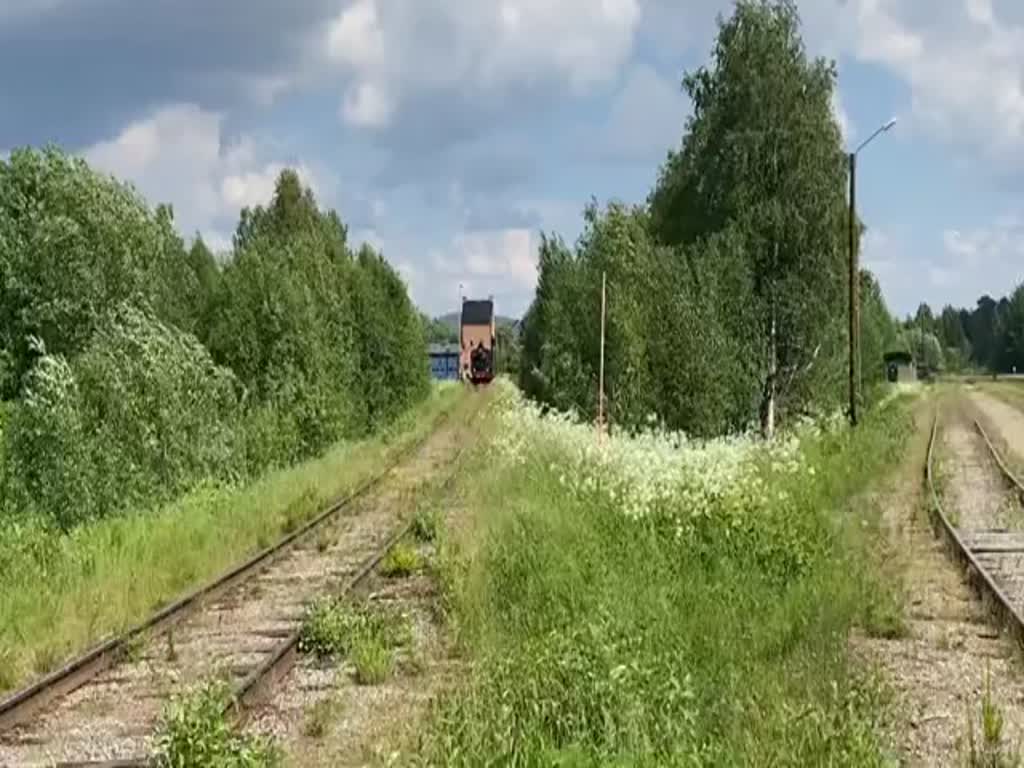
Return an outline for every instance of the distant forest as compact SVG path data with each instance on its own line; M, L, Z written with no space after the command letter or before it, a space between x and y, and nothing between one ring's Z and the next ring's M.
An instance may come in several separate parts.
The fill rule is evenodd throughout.
M1011 293L997 300L986 294L979 298L972 309L945 306L937 316L928 304L922 302L913 317L908 317L903 323L911 349L918 361L947 371L983 370L1002 373L1024 372L1024 282Z

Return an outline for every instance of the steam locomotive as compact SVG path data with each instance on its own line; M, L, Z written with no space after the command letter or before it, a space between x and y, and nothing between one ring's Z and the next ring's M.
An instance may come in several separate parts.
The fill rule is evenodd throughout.
M496 345L495 320L493 300L467 300L463 297L460 324L460 367L463 379L475 384L486 384L493 380L495 373L495 357Z

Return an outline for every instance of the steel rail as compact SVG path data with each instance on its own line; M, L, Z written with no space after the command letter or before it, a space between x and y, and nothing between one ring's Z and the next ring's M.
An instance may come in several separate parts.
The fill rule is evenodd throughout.
M24 722L54 702L66 696L120 661L128 652L135 640L147 634L159 633L187 618L209 601L217 598L232 588L254 576L281 556L379 485L405 460L423 446L432 434L447 422L451 415L449 410L443 412L428 433L400 450L386 467L366 480L302 526L206 584L167 605L133 628L99 643L45 676L0 700L0 734ZM110 763L111 768L121 763Z
M1024 502L1024 484L1021 480L1010 468L995 446L978 418L973 420L976 429L982 437L992 457L997 464L1004 478L1017 492L1023 504Z
M989 572L978 560L950 521L944 510L935 485L933 464L935 443L939 425L939 409L936 407L928 444L925 472L925 480L931 497L930 515L933 526L946 541L948 551L965 569L970 583L979 595L988 602L997 619L1019 643L1024 644L1024 618ZM1020 489L1018 481L1008 470L979 423L974 421L986 440L986 444L1004 475L1012 483Z
M298 659L301 627L287 636L274 650L267 659L255 668L235 689L225 711L236 727L243 725L251 712L264 701L276 684L290 672ZM354 591L374 572L381 561L412 529L414 518L410 517L404 521L372 555L366 559L359 568L334 595L342 598ZM56 768L153 768L158 764L155 756L139 759L96 761L57 762ZM439 489L448 489L456 477L467 450L467 446L461 446L449 464L451 468ZM470 422L480 413L479 408L471 415Z

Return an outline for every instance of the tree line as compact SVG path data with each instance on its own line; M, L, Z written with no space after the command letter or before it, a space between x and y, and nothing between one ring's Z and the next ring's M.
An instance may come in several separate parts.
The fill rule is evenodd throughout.
M1024 282L1007 296L996 299L987 294L980 297L973 308L957 308L947 304L937 316L927 303L921 303L914 316L905 321L906 327L934 339L931 355L949 371L982 370L998 373L1024 372Z
M572 248L555 233L542 237L537 294L524 320L520 378L525 391L541 402L592 417L597 409L601 274L607 274L608 304L605 372L608 413L613 422L625 428L639 427L656 417L663 425L701 435L713 435L757 425L770 435L778 421L837 408L847 395L847 168L842 136L831 107L837 76L835 64L806 56L796 5L788 0L739 0L730 18L721 20L710 63L684 75L683 86L694 106L679 147L670 152L644 205L629 206L614 202L601 209L594 203L586 208L584 233ZM869 394L884 375L882 353L897 343L898 325L888 312L874 276L865 269L860 273L862 389Z
M242 209L230 253L221 264L198 235L188 247L175 230L172 207L151 208L132 187L92 170L84 161L54 148L16 150L0 166L0 425L0 516L34 515L67 528L88 519L166 501L208 480L233 482L316 454L337 440L362 436L388 423L429 391L421 320L395 270L369 245L353 249L338 214L323 210L293 170L282 171L269 205Z

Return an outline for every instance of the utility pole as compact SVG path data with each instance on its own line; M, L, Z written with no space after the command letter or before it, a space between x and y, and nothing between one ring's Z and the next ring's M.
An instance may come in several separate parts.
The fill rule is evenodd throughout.
M851 426L856 426L858 419L859 345L859 272L856 238L856 152L850 152L849 157L849 312L849 414Z
M856 229L856 160L858 153L882 133L889 131L896 123L897 119L893 118L881 126L848 155L849 165L849 348L849 415L851 426L856 426L858 421L858 392L860 380L860 317L859 294L859 271Z
M603 436L605 432L604 425L605 414L604 411L604 369L605 347L606 291L606 273L602 271L601 313L600 336L599 392L598 407L598 424L599 436Z

